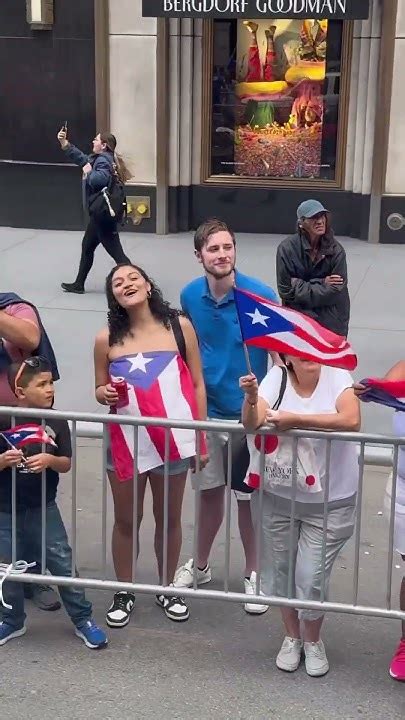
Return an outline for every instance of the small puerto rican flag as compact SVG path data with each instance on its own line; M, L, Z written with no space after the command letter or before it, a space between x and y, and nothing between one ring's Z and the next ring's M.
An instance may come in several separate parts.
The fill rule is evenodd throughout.
M45 444L49 444L55 447L57 446L53 439L49 437L42 426L35 424L23 424L15 427L9 430L0 432L0 435L5 439L8 444L16 449L20 449L25 446L36 443Z

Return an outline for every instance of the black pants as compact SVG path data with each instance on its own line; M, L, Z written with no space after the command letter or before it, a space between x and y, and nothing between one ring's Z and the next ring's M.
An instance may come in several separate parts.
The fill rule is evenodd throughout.
M80 286L83 286L94 262L94 252L100 243L117 264L121 263L130 262L129 258L125 255L118 232L116 223L112 221L107 224L101 224L97 223L91 218L88 224L82 243L82 249L79 269L75 283Z

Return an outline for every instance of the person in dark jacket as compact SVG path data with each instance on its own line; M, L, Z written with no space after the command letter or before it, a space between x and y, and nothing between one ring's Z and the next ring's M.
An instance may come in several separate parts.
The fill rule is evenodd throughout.
M83 198L85 209L88 209L90 199L109 184L111 177L115 174L122 183L129 179L130 174L123 160L115 154L116 138L110 133L99 133L93 141L93 153L88 156L76 147L68 142L66 128L62 128L57 136L61 146L67 158L74 163L82 168L83 176ZM90 217L82 243L82 248L79 268L77 276L73 283L61 283L63 291L81 294L84 293L85 282L93 264L95 251L100 243L117 264L130 262L122 247L117 228L117 223L114 218L110 218L106 221L100 222Z
M297 211L298 224L297 233L281 242L277 250L276 264L278 291L283 304L313 318L326 328L339 335L347 337L350 311L350 302L348 290L347 267L345 250L334 237L330 222L330 214L319 201L312 199L302 202Z

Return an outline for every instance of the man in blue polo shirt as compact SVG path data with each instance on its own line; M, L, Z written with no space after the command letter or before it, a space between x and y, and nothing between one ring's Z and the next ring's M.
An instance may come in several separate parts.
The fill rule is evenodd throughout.
M208 415L210 419L236 422L240 419L243 400L243 394L239 387L239 377L247 373L246 362L233 292L234 285L277 302L277 296L273 290L258 280L242 274L235 269L236 252L234 235L224 222L214 219L205 222L196 231L194 241L196 257L203 266L205 274L188 284L181 293L181 304L184 311L190 318L199 340L208 405ZM210 432L207 436L209 462L198 478L198 488L202 490L199 515L199 523L197 569L197 584L205 584L211 580L211 571L208 562L212 544L223 522L226 472L224 460L228 438L226 433ZM248 492L237 491L239 530L246 557L245 592L249 595L256 594L256 545ZM251 347L249 351L252 370L260 382L267 373L269 356L265 350ZM194 579L194 566L192 558L177 571L174 584L179 587L191 587ZM265 612L268 606L245 603L245 611L256 614Z

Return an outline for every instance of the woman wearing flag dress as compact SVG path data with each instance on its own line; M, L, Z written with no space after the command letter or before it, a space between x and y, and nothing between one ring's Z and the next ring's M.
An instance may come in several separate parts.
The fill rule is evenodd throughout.
M382 381L376 380L367 380L354 386L355 393L364 401L373 401L387 406L396 408L393 419L393 431L395 436L405 437L405 402L398 402L397 398L405 399L405 359L395 364L387 373ZM398 469L396 487L394 526L394 547L405 562L405 447L400 446L398 456ZM401 639L392 659L389 670L391 677L398 681L405 682L405 621L402 621ZM390 516L392 488L392 478L390 478L386 489L385 506L388 517ZM401 582L400 596L400 609L405 613L405 574Z
M97 401L122 415L176 418L189 421L206 418L206 398L197 339L191 323L164 300L159 289L141 268L128 264L115 266L107 278L108 326L97 335L94 348L96 395ZM170 429L165 443L165 429L161 427L139 427L137 449L138 480L137 485L138 533L142 519L145 490L149 479L153 498L153 510L156 524L155 543L160 585L164 580L163 555L164 479L165 447L168 447L168 525L167 584L172 584L179 557L182 540L181 515L183 497L188 470L195 465L196 445L195 431ZM112 541L112 552L117 579L124 582L132 582L134 428L110 424L109 429L110 442L107 454L107 467L114 503L115 518ZM111 627L124 627L129 621L135 599L131 592L117 592L107 614L107 624ZM170 619L180 621L189 619L189 611L183 598L161 595L155 599ZM123 378L126 387L124 405L114 386L118 378ZM202 437L202 466L206 463L204 441Z
M262 587L266 594L315 601L322 600L323 568L322 558L324 510L327 516L326 552L324 574L326 600L332 567L339 553L354 531L359 466L354 443L332 441L329 468L329 492L325 509L328 470L327 441L299 438L296 471L296 488L294 512L292 508L293 461L293 439L277 435L266 436L264 444L265 462L262 525ZM244 426L251 434L265 423L272 423L279 432L294 428L342 431L357 431L360 426L359 402L353 392L351 374L346 370L287 355L284 359L288 373L278 367L273 367L259 386L253 374L240 379L240 384L245 393L242 416ZM322 610L298 610L284 606L281 610L286 636L276 659L277 668L289 672L297 671L304 651L306 672L311 676L320 676L328 673L329 665L320 633L323 621ZM260 484L260 457L261 437L251 435L248 442L251 458L247 483L257 489ZM293 511L292 562L292 576L289 577L291 518ZM257 514L260 494L256 490L252 499Z

